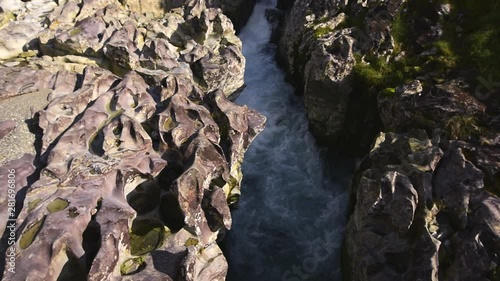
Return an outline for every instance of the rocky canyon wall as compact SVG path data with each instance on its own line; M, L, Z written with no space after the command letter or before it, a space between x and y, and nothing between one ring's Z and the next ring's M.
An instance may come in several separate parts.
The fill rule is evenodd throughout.
M471 1L323 1L297 0L281 3L286 10L276 32L279 36L278 58L304 100L312 131L321 143L363 158L350 185L352 209L345 236L343 261L345 280L498 280L500 260L500 198L500 91L498 83L500 65L494 51L498 48L498 6L493 0L478 5Z

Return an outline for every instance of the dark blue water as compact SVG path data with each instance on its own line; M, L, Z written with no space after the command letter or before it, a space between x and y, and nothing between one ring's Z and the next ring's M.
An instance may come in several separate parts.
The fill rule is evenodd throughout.
M265 10L275 6L270 1L257 3L252 16L240 35L243 42L243 52L247 60L245 80L247 86L236 102L247 105L266 115L268 119L266 128L252 144L245 157L243 168L244 176L239 208L233 212L233 227L226 238L223 247L229 263L228 281L285 280L295 281L302 280L340 280L340 252L348 202L347 187L345 183L340 184L338 178L332 177L332 167L326 165L322 154L308 130L308 122L300 97L294 96L294 88L284 81L284 74L274 61L275 48L268 43L271 35L270 26L265 17Z

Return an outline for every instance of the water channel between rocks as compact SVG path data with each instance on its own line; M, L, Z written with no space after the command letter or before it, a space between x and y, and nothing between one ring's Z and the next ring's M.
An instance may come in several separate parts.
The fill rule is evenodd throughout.
M340 255L348 202L347 185L337 180L343 176L331 176L336 173L323 159L321 150L308 130L308 123L300 96L295 96L293 87L284 81L284 72L276 65L275 58L276 47L269 43L271 33L270 26L265 16L265 10L274 7L274 3L263 1L257 4L249 21L240 34L243 44L243 52L246 58L245 89L237 99L237 103L247 105L268 117L266 129L259 135L246 154L243 169L242 195L238 204L238 209L233 212L233 225L222 246L229 263L228 281L287 280L291 281L306 280L341 280Z

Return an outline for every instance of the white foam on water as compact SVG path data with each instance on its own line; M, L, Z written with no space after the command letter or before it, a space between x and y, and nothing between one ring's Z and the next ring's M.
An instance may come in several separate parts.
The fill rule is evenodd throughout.
M228 281L267 280L340 280L340 252L348 200L346 187L333 182L320 155L320 151L308 129L308 122L300 97L295 96L293 87L285 82L282 70L278 68L274 59L275 49L269 43L271 33L270 26L265 17L265 10L275 6L274 1L262 1L257 4L249 21L240 34L243 44L243 52L246 58L245 89L236 102L247 105L265 115L268 119L265 129L251 145L245 156L243 167L244 176L239 208L233 212L233 226L225 241L224 248L229 264ZM302 271L300 276L293 273L293 267L297 267ZM319 249L323 252L327 248L329 252L328 256L318 254ZM311 264L303 264L306 259Z

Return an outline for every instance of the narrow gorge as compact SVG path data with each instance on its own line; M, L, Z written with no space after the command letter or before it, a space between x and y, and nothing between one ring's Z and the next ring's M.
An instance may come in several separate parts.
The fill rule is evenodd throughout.
M19 281L139 280L196 281L387 281L500 281L500 82L500 0L447 0L0 0L0 257L0 280Z
M343 232L346 222L348 199L346 180L348 175L342 175L339 170L326 163L324 152L319 148L310 132L301 97L295 95L293 87L285 82L285 75L275 62L276 45L270 43L271 35L271 24L266 17L277 5L271 1L260 1L256 6L252 16L239 35L243 44L243 53L247 60L245 71L245 88L237 100L238 104L243 104L255 109L267 117L266 128L252 144L246 154L243 170L242 194L237 208L233 213L233 228L228 234L224 243L229 264L228 281L270 280L341 280L340 255Z

